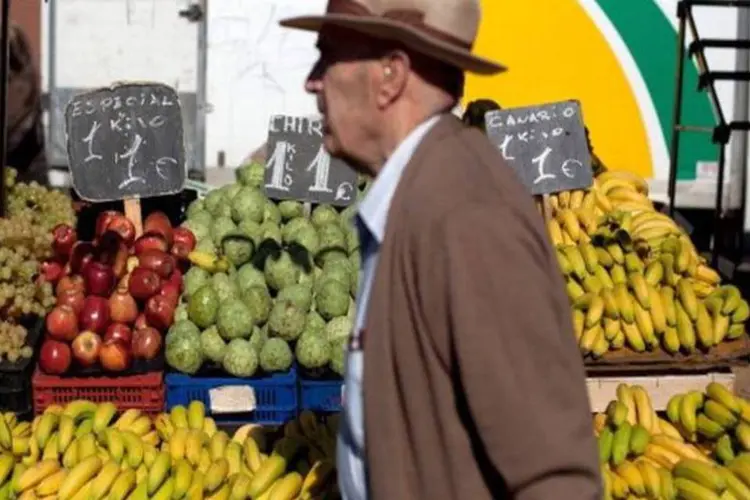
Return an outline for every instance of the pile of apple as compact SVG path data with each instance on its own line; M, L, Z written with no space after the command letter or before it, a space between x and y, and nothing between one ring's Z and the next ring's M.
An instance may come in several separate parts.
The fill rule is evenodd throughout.
M174 228L164 212L150 213L143 222L143 234L137 238L134 223L119 211L104 211L97 217L94 241L79 241L75 229L67 225L60 225L53 229L54 258L42 265L44 277L55 285L56 305L45 319L46 332L39 359L39 368L47 374L58 375L68 372L73 362L82 368L100 367L107 372L122 372L130 367L135 359L151 360L157 357L163 344L163 334L171 326L182 288L182 274L188 265L187 256L195 247L196 239L190 230L180 227Z

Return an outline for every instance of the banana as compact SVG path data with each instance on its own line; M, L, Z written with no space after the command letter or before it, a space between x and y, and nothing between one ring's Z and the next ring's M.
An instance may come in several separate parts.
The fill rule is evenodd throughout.
M206 493L211 493L218 489L224 481L229 472L229 462L223 457L213 462L205 476L204 482L204 486ZM251 495L253 498L263 493L263 490Z
M673 468L673 475L676 479L684 479L692 481L712 491L719 495L726 487L726 483L723 476L715 466L698 460L684 459Z
M117 463L120 464L125 456L125 442L122 433L116 429L108 429L106 432L106 442L110 457Z
M659 429L654 428L656 416L652 406L650 398L646 390L641 385L635 385L631 387L631 392L636 405L637 417L638 422L648 431L651 432Z
M202 429L208 439L211 439L215 435L218 430L217 424L213 418L209 417L205 417Z
M698 315L698 300L693 289L690 285L690 281L683 279L677 283L677 295L681 304L691 321L696 322Z
M625 254L625 268L628 274L629 278L634 274L639 276L642 278L645 271L645 267L643 263L637 254L633 252L629 252Z
M608 272L603 266L600 265L595 268L593 275L602 285L600 292L607 289L612 289L615 284Z
M671 354L675 354L679 352L681 347L680 340L678 333L676 328L668 326L666 331L664 333L662 339L664 349Z
M62 482L67 475L67 471L63 469L59 469L59 470L43 479L38 485L34 491L37 497L55 496Z
M93 427L94 432L98 434L104 431L109 425L118 410L112 402L105 402L99 404L93 418L94 422Z
M730 340L734 340L739 338L745 334L745 329L744 324L733 324L729 327L726 339Z
M678 429L671 423L659 417L658 424L661 432L659 433L666 435L666 436L679 441L682 442L683 438Z
M127 430L129 430L135 434L140 437L145 436L151 429L151 418L147 415L142 415L141 417L137 418Z
M247 490L249 487L251 482L251 478L246 474L240 473L236 479L231 487L230 492L230 500L244 500L247 495Z
M174 488L174 479L170 477L163 484L154 494L151 498L151 500L167 500L171 499L173 494Z
M225 457L229 464L229 476L239 473L241 471L242 457L242 446L235 442L230 442L227 446L225 453Z
M57 427L59 416L51 412L44 412L34 433L39 450L44 450L48 440L55 431Z
M164 413L160 413L154 420L154 426L158 433L160 438L164 441L168 441L174 433L174 426L172 423L169 415Z
M76 423L80 423L84 420L93 417L93 416L97 409L97 404L88 400L74 400L67 404L61 414L71 417ZM48 407L47 411L49 411Z
M64 453L72 442L75 434L75 420L71 417L67 415L62 415L59 420L58 427L58 449L60 453Z
M212 462L210 453L208 449L204 448L201 451L201 456L197 468L197 470L204 474L207 472Z
M257 444L253 438L251 436L245 440L243 447L243 452L245 463L251 472L255 473L259 469L261 465L261 461L260 451Z
M724 429L728 430L734 428L739 422L738 417L723 405L709 398L704 404L703 411L708 418L718 424Z
M719 313L715 314L714 315L712 328L713 332L713 340L715 344L721 343L726 337L728 333L730 325L730 317Z
M60 465L56 460L50 459L43 460L21 473L14 485L14 489L16 493L21 493L34 488L42 482L46 478L60 470Z
M725 481L727 489L726 492L730 492L736 500L750 500L750 488L746 485L733 473L728 469L724 468L720 468L720 471Z
M604 287L604 285L596 276L590 275L586 275L588 276L584 277L582 283L584 290L597 296Z
M103 465L102 469L93 480L91 484L91 488L90 492L91 500L99 500L104 498L110 490L115 481L120 474L121 470L120 465L112 460Z
M708 349L714 345L714 325L709 314L708 310L703 302L697 302L697 318L695 324L695 330L699 342L704 349Z
M711 464L711 460L694 446L690 444L669 437L665 435L651 435L651 444L658 446L673 453L681 459L688 459L700 461Z
M226 272L229 268L229 261L225 258L220 258L211 253L193 250L187 256L189 261L193 264L207 271L212 274L219 272Z
M198 430L202 430L205 418L205 406L202 401L194 400L190 402L187 411L187 415L188 425L191 429Z
M653 323L649 311L642 307L642 306L638 301L634 301L634 309L636 324L649 350L652 350L659 346L659 342L656 337Z
M708 398L720 404L736 415L741 415L741 409L738 398L725 386L716 382L711 382L706 387L705 391Z
M681 402L685 395L680 394L676 394L669 399L667 403L666 411L667 417L671 423L676 424L680 423L680 408Z
M185 443L185 457L192 466L197 466L200 461L202 446L203 448L203 431L199 430L191 429L188 433ZM202 420L201 422L201 428L202 426Z
M178 427L168 445L172 458L175 462L180 459L184 458L187 438L188 434L188 428L187 427Z
M8 423L3 416L0 420L0 445L3 449L7 450L11 450L13 446L13 435L12 430Z
M720 275L713 269L703 264L699 264L696 269L696 273L694 275L695 278L705 283L713 285L718 285L721 280Z
M732 315L738 307L739 308L742 302L742 298L741 293L737 287L732 285L722 286L723 295L724 293L724 301L720 312L724 315Z
M732 323L742 323L746 321L750 318L750 306L746 300L742 300L739 305L734 311L731 316Z
M610 459L613 465L617 466L623 463L629 452L630 440L632 431L632 427L627 421L615 430L611 446Z
M647 283L652 286L656 286L661 282L664 275L664 269L662 263L658 260L654 260L648 264L645 271L644 278Z
M664 307L661 295L657 289L653 286L649 284L649 301L651 306L649 311L654 330L658 334L662 334L666 331L668 326Z
M170 418L175 429L184 428L189 428L188 418L187 414L187 410L185 406L181 405L176 405L171 409L170 414Z
M697 433L711 440L716 440L725 433L725 429L721 425L707 417L704 413L698 413L696 420Z
M0 484L4 484L9 477L13 471L15 463L14 457L6 453L0 453Z
M696 345L696 335L692 321L680 302L675 302L677 323L676 327L681 346L686 352L694 352Z
M624 322L620 325L629 346L633 350L637 352L644 352L646 349L646 342L639 329L635 324L629 324Z
M223 430L219 430L211 439L209 445L210 452L212 461L215 461L224 456L225 451L227 445L229 441L229 436Z
M62 463L65 468L70 469L75 466L78 462L78 452L79 448L77 440L74 440L68 447L64 453L62 459Z
M563 236L561 227L558 221L554 218L550 218L547 222L547 232L549 235L554 246L563 245Z
M187 492L186 497L187 500L202 500L204 496L204 473L196 470L193 474L192 482Z
M134 470L126 468L127 469L122 470L112 485L108 499L109 500L125 500L129 493L135 489L136 485L136 474Z
M631 462L624 462L616 467L615 472L626 481L631 492L639 496L644 496L646 492L644 481L639 469Z
M573 211L568 209L564 209L558 213L558 219L561 223L561 227L568 233L573 241L578 242L581 236L582 230L578 219Z
M703 405L703 394L697 391L691 391L683 397L680 403L679 413L680 415L680 423L687 433L693 435L697 430L697 413Z
M613 293L617 303L617 308L620 314L620 318L626 323L631 324L635 323L635 318L634 307L632 297L624 284L616 284L613 290Z
M75 437L77 438L82 436L93 432L93 418L85 418L77 425L75 433Z
M604 301L601 297L597 296L592 296L587 312L586 316L585 323L586 328L590 328L594 326L599 324L602 318L604 311Z
M637 416L636 403L631 388L627 385L621 382L616 388L616 392L617 400L625 406L627 410L626 414L627 422L634 426L637 422L636 418Z
M608 341L613 341L617 336L620 332L621 328L619 320L615 320L604 317L603 321L604 339Z
M19 422L12 430L13 437L28 437L31 433L31 423L23 421L25 422Z
M124 430L129 429L132 424L142 415L141 411L137 409L128 409L122 413L116 422L113 427L119 430Z
M644 454L650 439L649 430L641 424L637 424L632 427L629 446L630 453L637 457Z
M719 461L724 464L727 465L733 461L736 457L731 437L727 434L724 434L716 443L714 452Z
M627 284L627 274L623 266L618 265L614 265L610 270L610 275L612 282L616 285L620 284L624 285Z
M94 455L81 460L75 467L73 467L62 483L58 491L58 496L59 500L66 500L70 499L87 483L98 474L102 466L102 461L98 456Z
M696 500L721 500L717 494L709 488L707 488L693 481L683 478L676 478L673 482L675 489L678 494L678 498L689 500L695 499Z
M173 473L174 483L173 498L182 498L187 492L192 482L193 470L189 463L185 460L180 460L175 465Z
M566 291L568 295L571 300L576 300L582 296L586 293L584 289L576 281L572 280L568 280L566 283Z
M636 464L644 483L646 494L649 498L657 499L662 498L661 485L661 479L656 467L652 465L646 460L639 460Z
M135 469L139 467L144 460L145 448L144 442L137 436L133 433L129 431L124 431L121 433L126 452L127 462L130 467Z
M597 260L599 264L608 269L612 268L615 263L611 255L603 248L599 247L595 247L595 251L597 256Z
M738 442L742 448L746 451L750 451L750 425L744 422L739 423L735 429L735 436Z
M149 470L147 481L148 485L148 494L153 495L162 485L167 478L171 469L172 460L170 454L166 452L160 452L154 461L153 465Z

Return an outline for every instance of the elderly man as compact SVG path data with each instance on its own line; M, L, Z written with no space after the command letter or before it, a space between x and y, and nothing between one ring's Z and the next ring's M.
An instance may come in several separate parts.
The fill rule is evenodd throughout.
M552 247L529 194L484 135L449 113L463 93L463 71L488 74L504 70L500 65L470 54L480 19L478 0L330 0L326 14L282 20L283 26L318 32L319 58L306 83L323 116L324 144L329 152L377 178L357 211L364 273L359 296L359 315L348 349L344 409L337 452L340 488L345 499L416 500L511 498L521 500L600 500L599 468L581 358L574 341L569 305Z

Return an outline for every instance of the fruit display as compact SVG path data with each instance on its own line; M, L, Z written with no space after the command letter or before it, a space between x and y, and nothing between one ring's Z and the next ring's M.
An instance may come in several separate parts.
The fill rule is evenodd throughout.
M75 223L75 215L70 198L59 192L48 189L33 182L29 184L15 182L16 170L7 167L4 172L7 189L6 217L0 220L0 359L14 362L23 358L30 358L33 353L32 346L27 345L28 323L35 317L43 317L54 304L53 287L46 277L43 263L52 253L52 228L59 223Z
M605 412L594 415L594 426L598 441L599 453L606 493L605 498L620 499L639 498L662 499L750 499L750 402L734 395L729 389L717 383L709 383L704 392L694 391L673 396L669 402L665 415L661 416L654 411L649 395L642 386L621 384L616 388L617 398L608 405Z
M547 225L572 304L575 335L582 354L594 358L625 348L631 352L658 351L669 355L706 352L719 345L745 336L745 323L750 315L750 308L735 286L721 283L720 275L699 255L689 237L672 219L656 210L648 197L648 186L644 180L628 172L604 171L596 177L591 189L557 193L549 197L552 213Z
M55 252L46 263L50 280L55 287L56 303L46 317L46 336L40 352L39 366L45 373L56 375L67 373L74 362L78 369L100 367L109 372L122 372L130 368L136 360L153 361L162 350L163 335L172 324L175 310L182 288L182 268L187 266L187 255L192 249L190 231L184 228L173 228L167 216L161 212L152 212L143 221L144 233L137 238L134 223L118 211L105 211L98 216L94 241L79 241L75 229L64 223L54 228L52 246Z
M334 462L336 416L319 423L312 414L305 413L286 425L281 433L272 433L253 424L242 426L232 434L219 430L213 419L206 417L203 403L193 401L188 407L178 406L153 418L136 410L128 410L118 415L114 404L77 400L63 406L50 407L31 422L17 422L12 414L6 413L0 421L0 498L46 498L62 500L117 499L227 499L279 500L337 498Z
M264 166L255 163L237 169L237 182L209 192L204 199L194 201L187 209L187 220L183 223L196 237L196 248L188 257L193 264L184 277L184 291L175 315L175 321L166 338L166 361L173 369L193 375L205 365L217 368L232 376L245 377L288 370L295 360L310 373L318 375L343 373L344 344L353 326L360 260L357 233L351 221L355 206L340 211L328 205L318 205L308 212L303 203L296 201L274 201L267 198L261 188Z

